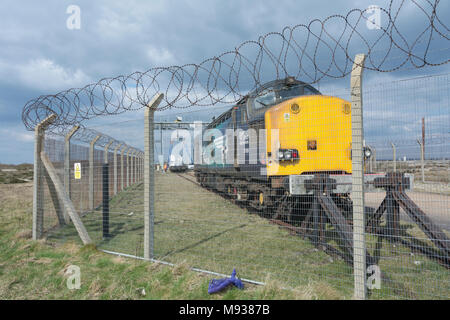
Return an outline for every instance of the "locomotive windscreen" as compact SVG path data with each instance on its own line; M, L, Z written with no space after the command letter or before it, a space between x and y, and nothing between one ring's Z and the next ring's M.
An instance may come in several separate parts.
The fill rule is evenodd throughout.
M321 93L309 84L303 82L290 77L282 80L275 80L267 83L250 93L247 98L247 109L248 119L250 122L262 120L266 111L277 104L295 97L307 95L321 95Z
M259 110L265 108L267 108L280 103L284 101L298 96L309 95L320 95L320 92L309 85L303 84L289 85L283 84L283 85L266 89L259 93L257 97L254 100L254 106L255 110Z

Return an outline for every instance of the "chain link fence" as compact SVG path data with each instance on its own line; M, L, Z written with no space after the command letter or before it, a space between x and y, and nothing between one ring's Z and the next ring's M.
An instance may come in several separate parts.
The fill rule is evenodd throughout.
M298 95L314 89L306 84L296 84L283 93L272 88L260 94L249 104L156 116L150 124L153 129L153 162L147 168L154 178L152 220L146 229L145 184L144 152L115 141L97 145L78 140L75 134L69 141L69 170L65 171L67 148L63 136L45 135L44 151L48 156L60 181L70 181L69 197L93 244L107 252L171 264L186 264L197 270L225 274L236 268L240 277L256 283L276 281L285 287L311 287L333 293L338 298L354 298L356 252L354 202L352 190L352 107L349 87L339 89L329 84L321 84L322 95ZM450 291L448 242L450 222L449 155L448 151L449 79L446 74L363 86L364 152L363 166L364 174L364 211L365 285L369 299L447 299ZM64 222L64 207L56 205L59 193L45 180L44 232L48 240L58 243L80 240L79 232L72 223ZM130 141L141 148L144 144L144 121L140 119L99 126L94 129L122 138L130 137ZM280 94L276 104L257 121L252 122L252 106L271 103L271 94ZM145 258L145 252L150 248L151 256Z
M198 64L170 67L160 67L102 80L79 89L71 89L29 101L22 110L25 127L35 130L33 239L45 238L56 243L71 241L95 245L106 252L168 264L186 264L198 271L224 275L236 268L239 276L253 283L276 281L283 287L298 287L338 298L375 299L445 299L450 296L449 183L450 99L448 74L433 74L432 68L448 64L448 29L440 17L439 2L393 1L385 8L375 8L381 19L377 37L370 33L374 26L370 16L375 9L350 10L346 16L337 15L270 33ZM106 124L99 116L120 114L133 110L131 120ZM418 28L406 34L400 26L405 19L417 21ZM362 71L371 72L368 84L362 82ZM406 80L397 80L386 72L406 75ZM410 78L421 69L427 76ZM91 128L82 127L89 120Z

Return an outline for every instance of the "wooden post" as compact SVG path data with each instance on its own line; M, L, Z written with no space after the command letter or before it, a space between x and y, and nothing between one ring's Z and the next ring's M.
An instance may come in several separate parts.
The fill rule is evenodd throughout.
M357 54L355 59L351 75L351 87L352 109L351 115L352 119L352 189L353 211L353 259L354 281L354 299L366 299L366 253L365 236L364 195L364 175L363 166L364 162L363 147L363 141L364 137L363 130L362 88L362 77L365 58L365 54Z
M78 131L80 127L79 125L75 125L68 133L65 137L64 163L64 181L65 191L69 198L71 198L71 184L70 163L70 140L74 134ZM65 223L69 223L70 219L68 214L64 209L64 219Z
M153 258L154 254L154 190L155 183L154 178L154 113L164 95L160 93L154 96L145 109L145 118L144 120L145 124L144 135L145 133L144 142L145 147L144 151L145 153L144 170L144 258L149 259Z
M101 136L102 135L98 135L92 140L90 144L89 155L89 208L90 210L94 210L94 148L95 144Z
M52 114L41 122L35 127L34 163L33 197L33 211L32 234L33 240L37 240L43 237L44 219L44 170L41 157L41 153L44 148L45 129L56 119L56 115Z

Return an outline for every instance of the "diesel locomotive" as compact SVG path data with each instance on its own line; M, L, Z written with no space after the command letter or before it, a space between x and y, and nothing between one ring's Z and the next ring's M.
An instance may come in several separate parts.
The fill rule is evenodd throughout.
M238 103L216 118L204 129L201 150L203 162L194 166L196 180L203 186L224 194L256 209L273 218L282 218L289 221L301 219L309 208L312 190L308 188L308 181L318 174L325 174L332 177L337 184L333 197L337 205L345 212L351 212L351 202L349 195L351 182L352 162L351 103L338 97L323 95L315 88L294 78L290 77L285 79L268 82L242 98ZM371 151L365 148L365 157L370 157Z

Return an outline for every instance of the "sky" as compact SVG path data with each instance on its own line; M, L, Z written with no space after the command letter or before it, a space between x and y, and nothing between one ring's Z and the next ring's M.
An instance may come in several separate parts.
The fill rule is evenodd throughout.
M283 27L309 23L313 19L323 19L334 14L345 14L353 8L365 9L374 3L384 8L389 1L338 1L322 0L310 1L288 0L268 1L230 0L188 1L158 0L142 1L115 1L109 0L83 1L45 0L41 1L23 0L17 1L1 0L0 8L0 163L20 163L33 161L33 133L25 129L22 120L22 110L26 102L41 95L54 94L62 90L83 86L103 78L147 70L154 67L197 63L234 48L245 40L257 40L259 36L272 31L281 31ZM436 140L436 155L445 157L444 141L448 141L450 128L449 82L448 78L449 64L420 70L407 66L396 72L388 73L366 72L364 80L367 85L367 131L380 146L388 146L387 141L374 139L391 128L393 136L398 135L398 140L413 151L403 151L413 156L417 150L410 144L417 136L422 115L427 117L427 133ZM140 136L131 134L129 138L116 137L117 127L114 123L124 123L121 132L140 127L132 125L142 119L142 111L111 117L93 119L89 125L118 139L142 145ZM404 14L398 22L403 35L416 35L421 29L420 13L406 5ZM339 80L325 79L318 85L323 93L340 93L348 98L348 78ZM449 41L440 42L432 48L431 57L439 61L449 60ZM67 21L71 14L66 11L71 4L80 7L80 29L68 29ZM439 17L448 17L450 13L450 1L441 1L438 6ZM417 79L404 82L397 81L431 74L445 75L430 81ZM188 118L187 110L157 114L161 118L171 119L174 115L183 113ZM367 37L375 39L379 30L359 30ZM376 49L383 53L387 45L381 41ZM360 43L351 43L352 52L357 53ZM329 27L330 33L338 32L339 25ZM211 109L201 117L210 117L215 112ZM263 69L269 79L272 71ZM329 58L324 50L323 59ZM420 43L417 50L424 50ZM386 85L394 80L395 85Z

